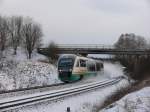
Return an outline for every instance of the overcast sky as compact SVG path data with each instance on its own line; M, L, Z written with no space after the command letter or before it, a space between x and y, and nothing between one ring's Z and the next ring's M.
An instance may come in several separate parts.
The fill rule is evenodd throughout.
M16 15L20 15L32 17L33 19L41 24L44 32L44 42L47 43L52 40L60 44L83 44L81 43L88 44L113 44L118 38L122 33L134 33L146 37L147 39L150 38L150 5L149 0L0 0L0 14L5 16Z

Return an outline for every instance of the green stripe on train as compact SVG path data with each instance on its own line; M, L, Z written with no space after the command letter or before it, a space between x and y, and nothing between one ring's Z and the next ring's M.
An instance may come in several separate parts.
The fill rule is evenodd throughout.
M78 74L71 74L71 76L69 77L61 77L60 76L61 80L66 81L76 81L80 79L82 75L84 78L86 76L97 75L97 72L86 72L88 73Z
M97 75L97 72L86 72L88 73L78 74L72 74L70 79L73 80L79 80L81 75L84 77L85 76Z

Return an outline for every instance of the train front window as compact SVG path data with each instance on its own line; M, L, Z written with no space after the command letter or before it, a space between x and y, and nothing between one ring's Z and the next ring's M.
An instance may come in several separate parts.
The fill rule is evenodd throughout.
M58 64L59 67L73 67L73 63L74 65L73 59L69 58L63 58L65 59L61 59Z

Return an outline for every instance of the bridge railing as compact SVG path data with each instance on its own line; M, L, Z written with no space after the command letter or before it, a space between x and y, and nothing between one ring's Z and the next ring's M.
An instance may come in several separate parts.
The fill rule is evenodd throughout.
M99 49L103 48L104 49L114 49L114 46L110 45L94 44L57 44L58 48L88 48L92 49L90 48L97 49L95 48Z

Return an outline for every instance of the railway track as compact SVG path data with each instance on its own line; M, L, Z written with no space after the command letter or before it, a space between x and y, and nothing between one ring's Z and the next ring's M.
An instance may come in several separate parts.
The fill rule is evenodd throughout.
M68 84L66 83L58 83L56 84L47 85L43 86L39 86L27 88L18 89L10 90L6 90L0 91L0 94L12 93L15 92L13 93L17 92L26 91L39 89L49 87L54 87Z
M65 89L57 90L46 92L41 93L37 94L27 95L19 97L15 97L4 100L3 98L3 101L0 101L0 110L1 112L17 108L24 106L30 105L45 101L51 101L66 97L82 93L89 91L90 91L101 88L111 85L112 85L118 82L124 78L125 77L116 77L118 78L113 78L109 80L101 81L88 84L86 84L74 87L67 88Z

